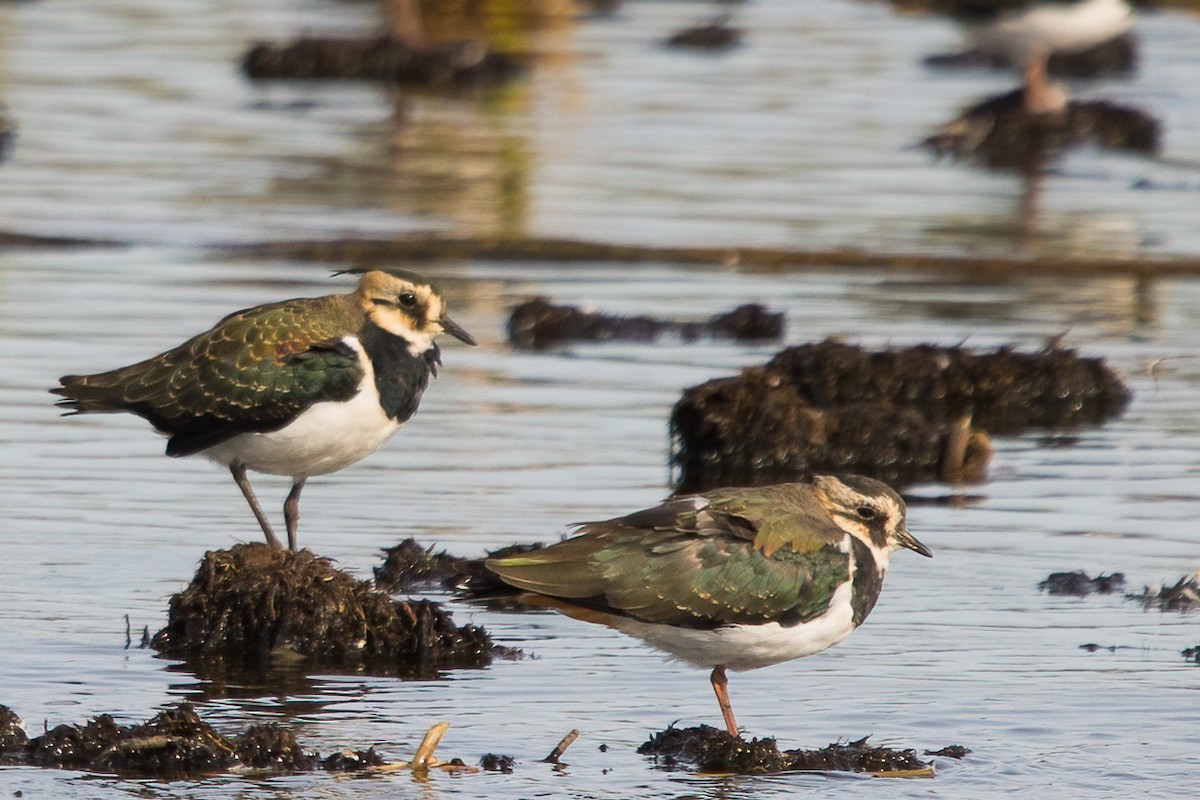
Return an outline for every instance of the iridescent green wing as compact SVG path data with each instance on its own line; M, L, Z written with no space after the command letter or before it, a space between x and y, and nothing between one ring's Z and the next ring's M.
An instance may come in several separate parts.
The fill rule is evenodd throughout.
M69 398L61 404L77 411L133 411L171 436L166 452L176 456L191 454L242 433L277 430L313 404L325 400L347 400L355 394L364 374L356 351L343 340L352 333L353 320L338 297L292 300L231 314L212 329L152 359L114 371L90 376L65 376L59 393Z
M626 518L581 526L581 534L537 552L487 562L489 568L507 583L518 588L645 621L705 629L724 624L778 621L788 624L809 619L824 612L836 587L848 579L848 556L827 540L801 549L780 548L769 558L754 545L761 520L729 513L713 506L696 509L698 498L683 498Z

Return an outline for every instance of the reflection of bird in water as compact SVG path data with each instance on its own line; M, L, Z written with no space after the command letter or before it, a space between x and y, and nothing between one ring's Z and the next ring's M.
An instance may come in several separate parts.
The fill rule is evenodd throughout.
M1076 52L1097 46L1126 32L1134 23L1133 11L1125 0L966 0L952 13L964 27L972 45L981 53L1001 58L1021 69L1024 83L1024 109L1034 113L1060 112L1066 108L1066 95L1049 81L1046 64L1051 55L1062 52Z
M526 603L551 607L577 619L605 624L694 665L712 668L711 680L730 735L739 735L727 692L726 669L749 670L815 654L837 644L864 621L878 599L892 554L902 547L930 557L931 551L907 531L905 502L887 485L863 476L815 476L808 481L768 487L724 489L671 499L661 505L612 520L583 524L578 535L540 550L487 560L485 568L507 585L523 591Z

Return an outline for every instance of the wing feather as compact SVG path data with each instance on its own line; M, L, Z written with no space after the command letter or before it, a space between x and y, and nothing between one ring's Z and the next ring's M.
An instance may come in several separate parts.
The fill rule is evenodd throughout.
M149 360L115 370L86 376L64 376L55 392L65 398L58 403L70 413L129 411L143 417L169 436L168 455L189 455L240 433L277 430L315 403L325 400L346 400L355 394L363 375L357 351L343 340L357 332L340 296L288 301L254 308L228 315L215 327Z
M487 567L508 584L522 590L568 600L585 607L656 623L702 628L772 619L798 623L824 612L836 587L849 579L848 556L827 533L799 549L778 548L770 558L755 545L760 525L750 518L689 499L685 504L675 499L653 509L605 522L587 523L579 527L579 534L549 547L515 557L488 560ZM669 513L674 523L665 523Z

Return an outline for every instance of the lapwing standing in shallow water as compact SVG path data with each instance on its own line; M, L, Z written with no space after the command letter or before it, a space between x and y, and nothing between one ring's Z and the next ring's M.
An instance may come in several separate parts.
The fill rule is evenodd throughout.
M1030 113L1059 113L1067 107L1067 95L1048 80L1047 61L1053 54L1079 52L1102 44L1127 32L1135 24L1133 9L1126 0L961 0L952 14L964 29L968 38L978 52L1004 59L1021 70L1023 82L1023 107Z
M292 477L293 484L283 507L289 547L296 550L299 496L308 477L336 472L374 452L413 415L441 357L435 338L444 332L474 346L475 339L447 316L445 300L435 286L411 271L371 269L350 271L361 276L357 289L349 294L287 300L232 313L211 329L151 359L108 372L82 376L66 375L52 392L65 398L57 403L71 414L98 412L130 412L142 417L168 436L167 456L203 455L229 468L271 546L281 546L246 477L247 470Z
M906 503L886 484L860 476L816 476L808 481L758 488L723 489L671 499L656 507L611 520L579 525L579 534L543 549L486 561L486 568L532 605L549 606L575 618L605 624L692 664L712 669L710 679L730 735L739 735L727 691L726 670L750 670L818 653L840 642L864 621L877 601L892 553L904 547L928 557L933 553L906 530Z

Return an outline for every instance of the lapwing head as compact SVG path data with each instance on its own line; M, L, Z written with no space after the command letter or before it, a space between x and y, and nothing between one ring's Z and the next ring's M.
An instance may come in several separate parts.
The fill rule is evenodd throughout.
M886 566L888 556L900 548L908 549L927 557L932 557L932 551L908 532L906 525L906 503L896 492L884 483L866 477L853 475L835 476L822 475L813 479L820 503L837 526L870 548L878 560L883 555L882 565Z
M421 355L434 347L434 340L438 335L446 333L470 345L476 345L476 340L447 315L445 301L437 286L410 270L347 270L362 276L356 295L367 320L388 333L402 338L409 343L409 350L415 355Z

